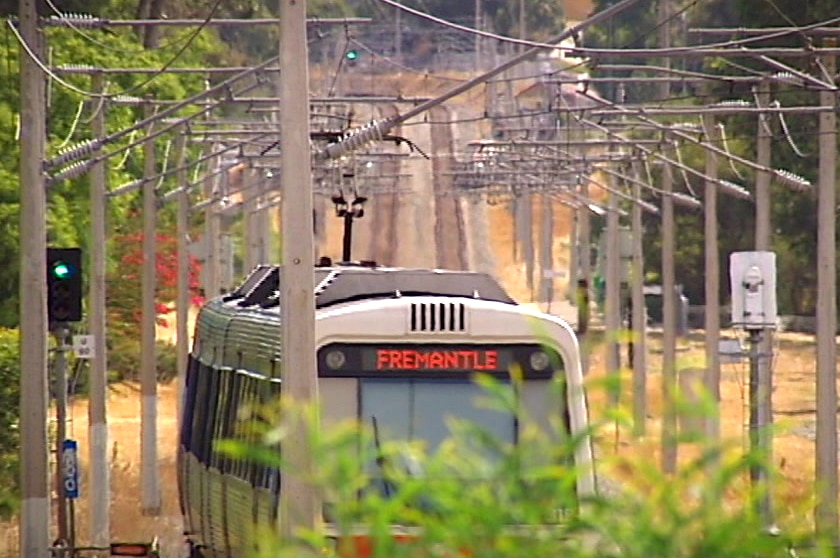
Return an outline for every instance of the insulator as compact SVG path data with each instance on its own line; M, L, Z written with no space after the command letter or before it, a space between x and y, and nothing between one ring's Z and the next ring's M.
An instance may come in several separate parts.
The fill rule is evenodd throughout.
M57 67L59 70L73 72L75 71L80 72L88 72L92 71L96 69L96 67L91 65L85 64L78 64L73 63L69 64L62 64Z
M806 179L790 171L784 170L775 170L774 173L779 180L798 191L809 191L813 188L813 184Z
M136 179L136 180L125 183L113 189L106 193L106 197L110 198L129 193L137 190L145 183L145 179Z
M741 186L730 181L724 180L718 180L717 184L724 189L724 193L727 193L736 197L749 200L752 196L749 191Z
M701 208L702 206L701 202L695 198L689 195L678 192L674 192L670 194L674 202L675 203L686 207L695 208Z
M91 154L102 146L103 142L98 139L96 140L85 140L75 145L61 150L58 155L45 163L45 168L49 169L71 163L80 158Z
M79 161L69 165L48 179L48 183L52 183L63 180L72 179L84 174L88 170L91 165L91 161Z
M659 214L659 208L654 205L650 203L643 200L637 199L633 201L640 206L644 210L652 214Z
M117 95L112 98L112 102L123 104L140 104L144 102L143 98L133 96L125 95Z
M81 14L64 13L57 15L53 15L49 17L46 23L51 26L64 27L70 27L88 29L99 29L104 27L105 22L98 17L87 14Z
M375 121L369 123L362 127L350 131L336 142L327 146L325 149L318 153L318 158L331 159L337 159L349 152L359 148L373 141L381 140L387 132L393 126L392 122L386 120L381 122Z
M753 103L742 99L730 99L728 100L723 100L716 103L711 106L720 107L733 107L737 108L746 107L751 107Z

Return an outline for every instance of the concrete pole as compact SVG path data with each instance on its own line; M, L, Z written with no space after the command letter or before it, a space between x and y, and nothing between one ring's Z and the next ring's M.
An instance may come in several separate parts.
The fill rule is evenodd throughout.
M258 244L259 249L258 254L258 263L272 262L273 246L272 240L274 236L274 230L271 217L273 213L269 209L267 205L267 193L270 192L271 188L264 178L261 178L261 185L259 186L261 193L264 207L258 211L259 216L257 228L259 241Z
M631 300L632 314L632 324L631 322L633 345L632 367L633 401L632 405L633 413L634 435L638 437L644 436L646 432L646 414L647 410L646 383L647 378L646 357L646 312L643 288L644 284L644 272L642 207L634 202L631 212L632 250ZM633 182L633 196L636 200L641 199L641 185L637 182ZM638 180L639 175L635 173Z
M621 278L620 274L621 252L619 232L618 197L615 193L615 179L610 176L611 188L608 194L608 205L606 229L605 296L605 342L607 375L610 380L609 387L611 404L617 406L620 402L620 345L619 341L621 325L620 308L620 286Z
M21 501L19 541L20 558L46 555L50 544L50 510L48 468L47 404L47 319L46 267L46 189L42 167L45 151L45 83L40 69L24 50L20 48L20 117L22 124L20 134L20 185L21 189L20 212L20 428L21 436L20 459ZM34 54L44 61L35 0L21 0L19 4L19 28L22 39L32 48Z
M718 244L718 225L717 208L718 196L717 185L714 181L718 175L718 157L712 152L706 149L704 174L710 179L705 182L704 202L705 272L704 284L706 305L704 315L706 367L704 377L704 387L714 402L714 409L706 418L705 432L709 443L714 444L720 442L720 362L719 351L720 329L720 259ZM703 127L708 141L716 145L721 138L713 114L703 114Z
M750 427L754 444L753 450L765 461L753 471L753 479L762 493L759 510L766 527L773 526L772 501L770 495L770 480L767 467L772 463L772 372L773 330L765 327L755 339L755 346L751 346L750 387L751 398ZM756 174L756 204L755 247L756 251L768 251L772 249L771 193L771 175L769 171L758 170ZM756 164L766 168L772 163L771 142L772 138L768 113L759 113L758 118ZM770 80L762 80L756 95L756 102L759 108L767 106L770 100Z
M836 334L837 328L836 305L836 196L837 120L835 112L821 112L819 116L819 182L818 205L818 249L817 270L818 276L817 313L817 364L816 399L817 404L816 461L816 490L818 497L815 518L818 535L836 548L838 543L838 469L836 359ZM824 90L820 92L820 105L825 106L837 106L836 91ZM830 76L834 76L836 72L836 59L834 55L826 55L822 61ZM836 38L825 38L824 47L831 48L836 47Z
M190 334L189 329L190 291L189 225L189 214L190 194L186 189L182 189L178 195L177 202L176 224L177 278L176 321L178 393L178 417L182 416L188 364ZM175 139L176 168L181 169L176 172L176 185L180 188L187 184L187 169L183 168L186 157L186 141L185 130L179 130Z
M676 300L674 266L675 240L676 234L673 199L670 194L673 190L673 176L671 166L666 163L663 167L662 179L663 184L661 236L662 242L663 333L663 359L662 392L663 411L661 435L661 460L663 472L672 473L676 471L677 457L676 435L677 421L674 398L677 385L676 364ZM658 10L659 34L659 48L667 48L671 46L670 26L671 0L659 0ZM663 101L670 97L670 82L664 80L660 85L659 97ZM659 64L666 68L670 67L670 58L664 57Z
M477 33L474 38L474 70L476 73L480 71L482 67L481 60L481 36ZM482 0L475 0L475 16L474 20L475 29L482 30Z
M554 225L553 202L550 194L541 194L541 221L540 252L539 256L541 272L540 285L540 301L547 303L552 300L552 295L554 283L554 260L553 255Z
M573 302L576 300L576 295L577 283L580 275L578 267L579 265L578 259L579 241L579 211L574 209L570 209L571 217L569 240L567 299Z
M91 262L89 296L90 304L89 327L94 343L90 372L89 403L88 409L90 478L97 481L90 483L89 491L90 513L90 541L95 546L106 546L110 539L109 513L110 501L110 471L108 449L109 435L107 421L107 384L108 378L106 336L106 223L106 161L99 161L93 165L90 171L91 223L91 240L90 244ZM103 100L91 121L93 137L100 138L106 135L105 121L107 102ZM93 89L97 92L104 91L104 75L93 74ZM100 154L99 150L92 154L95 158Z
M258 244L259 240L258 227L259 218L257 211L261 201L259 180L254 169L248 168L244 170L244 185L249 193L244 202L242 208L243 213L244 245L244 270L246 274L256 266L259 262L259 253Z
M591 300L592 286L592 274L590 248L591 240L591 219L590 210L584 202L578 210L579 236L579 262L578 266L579 272L579 278L583 279L585 283L587 293L586 300ZM584 374L588 373L589 367L589 348L588 344L589 334L588 333L581 335L580 344L581 348L582 370ZM588 183L584 177L579 186L579 191L583 199L589 199ZM587 314L590 309L586 309Z
M677 386L676 359L676 286L674 265L676 228L674 214L674 203L671 194L673 190L673 175L671 166L665 163L662 170L662 225L661 229L662 243L663 341L662 400L663 410L661 436L661 460L663 473L675 473L677 462L677 420L675 404L675 398Z
M217 216L217 201L208 204L205 210L205 231L204 246L205 250L204 271L204 282L205 294L208 298L217 297L220 293L219 271L220 265L220 222ZM216 173L220 164L219 158L214 158L208 174L205 178L205 196L209 199L216 197L218 193L220 177Z
M534 297L534 284L535 254L533 238L534 231L533 206L533 201L534 197L530 190L530 186L526 185L523 189L522 193L519 199L519 217L521 226L520 230L522 246L522 253L525 264L526 281L532 300Z
M771 173L766 170L756 170L755 199L756 208L755 235L755 250L760 251L770 250L772 241L771 224ZM768 113L758 113L756 164L768 168L771 163L771 150L772 134ZM759 108L768 106L770 101L770 80L762 80L756 94L756 101Z
M400 8L395 8L395 33L396 59L399 64L402 64L402 27L401 23L402 11Z
M309 84L306 36L306 0L280 0L280 87L283 103L280 115L281 147L282 227L283 267L280 284L282 328L282 374L284 395L300 405L318 402L317 367L315 349L314 261L314 236L312 228L313 193L309 128ZM309 484L315 465L308 444L307 428L290 426L283 450L289 465L281 476L281 509L280 514L281 536L289 538L297 534L300 529L313 530L321 519L321 506L314 487Z
M155 144L152 138L144 143L143 225L142 313L141 342L141 506L143 515L159 515L161 508L161 497L159 483L157 436L157 393L156 332L155 328L157 315L155 305L156 277L156 182L153 178L156 172ZM149 119L153 114L153 106L147 103L145 116Z

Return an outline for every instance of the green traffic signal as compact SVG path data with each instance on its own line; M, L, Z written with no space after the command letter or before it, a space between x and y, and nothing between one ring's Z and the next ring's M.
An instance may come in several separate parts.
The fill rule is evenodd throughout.
M71 269L69 265L63 262L57 262L53 267L53 274L56 278L61 280L66 279L71 276Z
M346 52L345 57L348 61L353 61L357 60L359 56L358 51L354 50L350 50Z

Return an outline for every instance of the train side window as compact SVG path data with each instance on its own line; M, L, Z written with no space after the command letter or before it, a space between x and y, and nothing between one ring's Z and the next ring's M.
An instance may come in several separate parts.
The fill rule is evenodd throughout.
M240 405L236 417L236 430L237 434L236 439L250 445L252 436L250 434L252 429L251 422L253 416L256 391L257 387L257 379L252 375L241 371L242 379L242 386L241 390ZM250 460L240 460L233 472L236 477L246 481L249 480L248 473L250 468L249 464Z
M201 463L206 465L203 459L203 449L207 435L205 427L207 415L209 386L211 369L200 361L197 369L196 390L196 407L194 411L192 424L191 447L191 451Z
M238 431L237 415L241 402L243 376L235 370L229 370L229 403L226 407L223 415L221 419L223 423L223 434L225 439L238 439ZM241 458L226 456L226 464L223 472L230 474L234 473L241 461Z
M205 430L204 443L202 449L202 462L209 466L214 464L212 459L213 437L215 430L215 421L218 414L218 404L219 372L217 368L209 368L208 373L209 381L208 385L207 406L206 420L204 426Z
M280 378L262 378L260 382L259 403L262 408L269 408L276 403L280 390ZM252 485L258 488L272 489L272 482L278 480L278 472L276 468L262 463L255 463L253 470ZM261 428L271 427L271 425L266 419L263 413L254 418ZM273 449L279 451L279 445ZM256 438L253 443L258 443Z
M216 371L217 383L217 397L215 401L215 421L213 425L213 440L211 450L211 465L224 472L227 460L226 456L218 451L216 447L217 442L226 438L224 419L226 415L227 408L230 403L230 393L229 378L231 374L231 368L221 368Z
M198 390L199 370L200 362L191 355L189 355L185 388L184 403L181 420L181 445L187 453L190 451L192 446L192 440L193 418L195 414L196 395Z
M260 439L259 433L259 424L262 420L261 417L263 412L262 407L262 399L261 394L264 384L268 384L267 380L256 377L252 377L251 383L250 402L251 411L248 415L246 429L246 443L251 447L257 445ZM243 472L243 479L253 484L256 464L253 460L248 460L246 469Z

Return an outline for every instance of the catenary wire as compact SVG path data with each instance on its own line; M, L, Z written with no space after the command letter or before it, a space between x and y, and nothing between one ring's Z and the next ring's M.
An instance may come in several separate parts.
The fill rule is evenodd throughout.
M119 92L105 94L84 90L63 79L44 64L22 37L11 20L7 21L8 26L27 55L48 77L66 89L90 98L112 98L137 92L162 75L183 55L201 31L206 28L221 5L222 0L216 0L210 12L203 22L192 33L189 38L169 60L158 70L140 83Z

